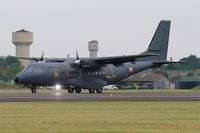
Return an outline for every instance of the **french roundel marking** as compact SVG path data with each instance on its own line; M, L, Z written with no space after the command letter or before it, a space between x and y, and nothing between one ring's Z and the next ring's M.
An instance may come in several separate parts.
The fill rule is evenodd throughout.
M129 67L128 70L129 72L133 72L134 70L134 68L133 67Z

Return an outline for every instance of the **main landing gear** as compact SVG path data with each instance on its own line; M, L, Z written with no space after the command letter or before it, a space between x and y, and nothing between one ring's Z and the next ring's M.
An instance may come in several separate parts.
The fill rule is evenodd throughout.
M96 90L97 93L102 93L103 91L103 89L101 88L98 89L89 89L89 93L95 93L95 90Z
M81 91L81 88L68 88L67 91L68 89L68 93L73 93L75 91L77 93L81 93L82 89Z
M67 88L68 93L75 93L73 92L77 93L81 93L82 89L80 88ZM97 89L87 89L90 91L88 92L92 94L96 92L97 93L102 93L103 91L103 89L101 88ZM30 88L32 93L36 93L37 91L37 87L35 86L30 86L27 88Z
M68 93L75 93L73 92L77 93L81 93L82 89L80 88L67 88ZM94 92L98 93L102 93L103 91L103 89L101 88L97 89L88 89L89 91L89 93L96 93Z

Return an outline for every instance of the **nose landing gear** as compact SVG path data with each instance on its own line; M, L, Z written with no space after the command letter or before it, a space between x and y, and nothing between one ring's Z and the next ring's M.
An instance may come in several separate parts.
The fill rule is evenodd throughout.
M35 86L31 86L28 88L30 88L32 93L36 93L37 91L37 87Z

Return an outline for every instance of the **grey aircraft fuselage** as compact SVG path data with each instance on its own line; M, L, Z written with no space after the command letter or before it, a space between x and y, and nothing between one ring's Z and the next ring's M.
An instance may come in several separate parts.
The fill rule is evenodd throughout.
M36 61L37 63L30 64L22 71L16 75L15 82L21 84L23 84L27 86L31 89L32 93L36 93L36 86L52 86L59 85L68 90L69 93L75 92L80 93L82 89L88 89L90 93L94 93L95 91L98 93L102 93L102 87L111 84L115 83L121 80L129 77L137 73L150 68L159 67L164 64L177 63L180 62L170 62L166 60L167 56L168 46L170 27L170 21L166 20L162 20L159 24L151 42L147 50L137 55L119 56L109 57L87 58L79 58L77 54L77 58L65 58L61 59L55 58L47 58L43 61L43 54L41 58L26 58L22 57L18 59L23 59L32 60ZM43 62L37 62L42 60Z
M70 82L71 80L80 78L85 79L89 79L88 83L89 82L93 80L91 79L99 79L103 80L107 82L106 84L112 84L117 82L123 79L130 77L130 76L135 74L146 69L151 68L156 65L151 62L144 61L140 61L133 63L127 62L129 63L123 63L123 65L115 66L111 64L107 64L103 66L96 68L86 69L82 69L71 67L76 60L77 59L69 59L62 63L53 63L47 62L43 63L43 62L28 65L22 72L17 75L20 78L22 73L23 77L21 80L25 84L32 84L36 86L54 86L58 84L62 86L69 86L73 85ZM96 88L95 85L91 85L87 87L89 89ZM84 86L88 86L86 81Z

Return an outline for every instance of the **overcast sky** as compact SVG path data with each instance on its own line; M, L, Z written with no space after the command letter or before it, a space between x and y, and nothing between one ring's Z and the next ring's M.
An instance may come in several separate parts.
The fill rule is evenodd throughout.
M71 57L75 57L75 50L78 48L79 56L84 57L89 56L88 49L88 41L95 40L99 40L99 56L107 56L124 55L137 54L147 49L150 41L160 20L164 19L171 20L171 32L170 36L168 58L172 56L177 60L190 54L194 54L200 57L200 0L0 0L0 55L6 56L9 55L15 55L15 48L12 42L12 32L25 28L26 30L34 32L34 42L31 46L31 56L40 56L43 50L45 53L45 57L66 57L69 53Z

